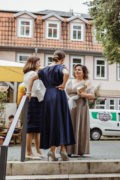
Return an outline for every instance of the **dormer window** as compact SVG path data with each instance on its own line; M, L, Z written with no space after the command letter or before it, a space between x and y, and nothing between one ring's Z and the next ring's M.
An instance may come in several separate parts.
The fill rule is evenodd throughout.
M60 23L55 21L47 21L46 24L46 39L55 39L59 40L60 38Z
M73 41L84 41L84 24L78 23L71 23L71 38L69 38Z
M18 37L31 38L33 37L33 20L31 19L19 18L18 21Z

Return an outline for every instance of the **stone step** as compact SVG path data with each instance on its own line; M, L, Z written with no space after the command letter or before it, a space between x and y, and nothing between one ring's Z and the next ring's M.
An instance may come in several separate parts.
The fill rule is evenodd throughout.
M40 161L30 161L22 162L16 161L12 162L8 162L7 167L7 174L8 176L25 175L57 175L62 174L60 175L69 174L97 174L116 173L120 173L120 160L77 160L74 161L60 161L56 162Z
M74 175L76 174L66 175L68 174L64 175L41 175L35 176L37 175L27 176L8 176L7 175L6 180L120 180L120 173L118 174L82 174Z

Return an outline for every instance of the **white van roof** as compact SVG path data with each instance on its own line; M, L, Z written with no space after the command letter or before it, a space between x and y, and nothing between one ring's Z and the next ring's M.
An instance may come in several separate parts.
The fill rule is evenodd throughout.
M105 111L109 112L113 112L120 113L120 110L116 110L106 109L89 109L91 113L92 112L102 112L100 111L107 112Z

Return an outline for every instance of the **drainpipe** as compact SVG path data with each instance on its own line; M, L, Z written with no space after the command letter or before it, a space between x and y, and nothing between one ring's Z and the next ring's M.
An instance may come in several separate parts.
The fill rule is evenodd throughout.
M38 48L35 48L35 56L37 56L38 50Z

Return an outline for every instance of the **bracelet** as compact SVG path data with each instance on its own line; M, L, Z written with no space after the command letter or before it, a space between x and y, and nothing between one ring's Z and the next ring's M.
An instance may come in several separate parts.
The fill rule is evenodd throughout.
M31 94L31 92L26 92L26 94Z

